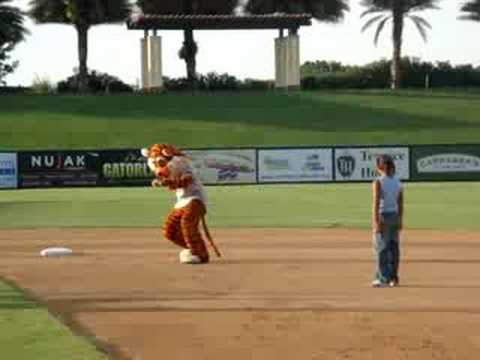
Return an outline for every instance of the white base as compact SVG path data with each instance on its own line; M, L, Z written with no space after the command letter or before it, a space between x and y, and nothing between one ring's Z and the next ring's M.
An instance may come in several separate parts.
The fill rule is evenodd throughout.
M197 264L201 263L201 259L197 256L192 254L190 249L184 249L179 253L179 257L180 263L185 264Z
M48 247L50 248L43 249L40 253L41 256L48 257L53 257L68 256L73 254L73 250L69 249L70 248L58 247Z

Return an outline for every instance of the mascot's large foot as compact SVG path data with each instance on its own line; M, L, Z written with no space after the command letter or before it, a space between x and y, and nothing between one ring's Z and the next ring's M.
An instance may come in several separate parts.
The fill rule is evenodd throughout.
M183 249L180 253L179 255L180 263L185 264L199 264L204 262L200 257L192 254L190 249Z

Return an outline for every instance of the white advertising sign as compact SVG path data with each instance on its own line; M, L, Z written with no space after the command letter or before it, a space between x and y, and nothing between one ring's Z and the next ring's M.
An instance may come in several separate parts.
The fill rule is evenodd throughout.
M269 149L259 150L259 183L278 182L314 182L333 181L332 149L313 149Z
M0 153L0 188L17 188L17 153Z
M441 153L428 156L418 159L416 164L418 173L446 173L469 172L480 172L480 157L471 154L449 153Z
M376 171L376 159L379 155L386 154L393 156L396 167L396 174L399 179L405 180L410 178L409 163L409 149L406 147L377 147L373 148L339 148L335 149L335 159L336 181L353 181L372 180L377 176Z
M237 150L189 150L185 153L190 157L201 180L205 184L224 184L247 183L256 183L256 152L252 149L239 149Z

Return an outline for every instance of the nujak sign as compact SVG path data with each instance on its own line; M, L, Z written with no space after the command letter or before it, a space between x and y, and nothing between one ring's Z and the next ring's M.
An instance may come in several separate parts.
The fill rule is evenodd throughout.
M98 178L97 167L100 160L100 154L96 151L28 151L18 153L19 177L19 188L54 187L87 186L96 186Z
M373 179L377 176L376 171L376 158L383 154L387 154L393 157L396 167L396 173L399 178L403 180L410 178L409 165L409 149L406 147L373 147L369 148L335 148L335 179L338 181L369 181Z
M442 146L417 146L412 149L413 172L412 176L416 180L476 180L480 179L480 145L452 145L450 146L444 145Z

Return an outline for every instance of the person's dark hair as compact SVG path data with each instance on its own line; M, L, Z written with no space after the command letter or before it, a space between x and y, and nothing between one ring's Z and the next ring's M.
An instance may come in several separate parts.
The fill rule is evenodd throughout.
M387 154L383 154L379 156L378 156L376 160L376 162L377 168L383 170L388 176L392 176L396 173L396 169L393 157Z

